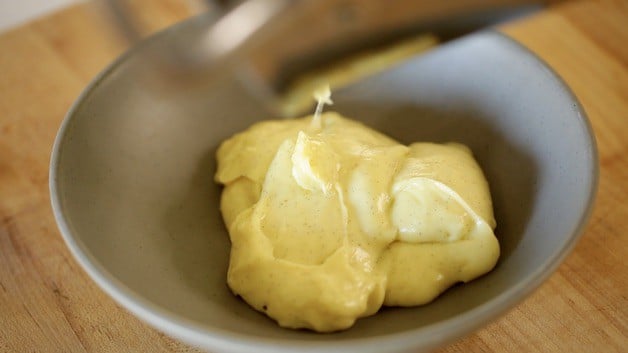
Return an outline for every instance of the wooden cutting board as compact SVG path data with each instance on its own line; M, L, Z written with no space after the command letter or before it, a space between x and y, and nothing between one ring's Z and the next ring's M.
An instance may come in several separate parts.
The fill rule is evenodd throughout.
M66 111L92 77L126 48L127 44L113 34L88 5L83 4L65 10L0 35L0 352L186 352L195 350L150 328L119 307L92 282L74 261L63 243L52 216L48 192L48 164L53 139ZM528 299L497 321L440 351L453 352L628 352L628 45L628 1L572 1L503 27L503 31L518 40L545 60L562 76L584 105L592 124L598 141L601 169L600 185L594 212L582 238L573 252L554 275ZM181 1L169 0L152 1L141 0L143 19L155 29L174 23L187 15Z

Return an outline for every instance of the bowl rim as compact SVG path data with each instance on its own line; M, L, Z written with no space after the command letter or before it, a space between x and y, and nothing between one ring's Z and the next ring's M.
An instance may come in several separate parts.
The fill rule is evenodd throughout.
M433 348L462 337L504 314L535 290L551 275L571 252L581 236L592 214L599 183L599 160L597 144L593 128L584 109L574 93L556 71L536 54L509 36L494 29L479 32L471 36L496 36L502 42L541 65L549 79L564 91L567 97L573 102L572 109L581 122L590 141L588 153L591 157L592 166L587 201L578 221L563 246L521 281L485 303L454 317L429 325L409 330L370 337L328 341L287 339L255 337L217 327L210 327L178 315L147 300L113 276L95 257L70 227L65 217L58 175L65 137L75 115L86 100L113 71L148 44L179 28L185 21L158 33L130 48L96 76L78 96L63 119L52 148L49 173L49 189L53 214L65 243L80 266L102 290L128 311L159 330L198 347L230 352L249 352L253 350L265 353L296 350L307 352L324 350L328 352L344 352L353 351L363 353L380 352L382 345L397 350L411 349L417 347ZM457 327L455 331L449 330L453 326Z

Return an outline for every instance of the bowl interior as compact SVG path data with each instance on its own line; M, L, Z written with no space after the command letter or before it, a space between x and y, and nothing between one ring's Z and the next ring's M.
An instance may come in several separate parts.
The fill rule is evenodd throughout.
M445 323L443 336L454 335L462 313L484 311L495 317L540 282L575 239L589 207L596 182L596 152L588 124L577 102L555 75L530 53L499 33L484 32L450 44L333 94L336 111L355 118L406 143L417 141L459 141L470 146L489 179L498 225L496 231L503 253L493 272L468 284L452 288L430 305L414 308L387 308L375 316L359 320L354 328L338 334L323 335L282 329L234 297L225 285L230 243L218 209L220 189L213 181L215 150L221 141L261 119L272 118L259 103L252 99L239 81L224 79L219 90L208 86L166 91L153 90L141 77L142 57L131 53L111 67L88 89L68 116L57 142L52 173L53 200L56 204L64 232L76 255L110 294L154 311L162 319L199 331L241 334L253 340L314 341L335 342L411 331L418 340L426 328L437 323ZM152 46L160 47L189 36L196 28L186 23L134 50L138 52Z

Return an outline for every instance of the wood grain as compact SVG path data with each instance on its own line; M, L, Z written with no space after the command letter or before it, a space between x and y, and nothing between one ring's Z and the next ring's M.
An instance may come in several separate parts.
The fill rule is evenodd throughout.
M65 112L91 78L129 45L111 32L88 5L79 5L0 35L0 352L188 352L194 349L169 338L138 321L101 292L72 259L58 232L51 212L47 186L49 156L54 137ZM625 229L628 223L628 107L628 1L570 1L504 27L503 31L518 40L548 62L573 90L584 106L597 136L601 170L599 191L594 212L582 238L573 252L550 279L530 297L501 319L438 352L626 352L628 348L628 245ZM144 1L144 18L154 30L169 25L187 16L181 2L173 0Z
M82 89L93 76L125 49L126 43L106 29L106 25L89 6L78 6L0 35L0 352L181 352L194 350L151 329L119 307L92 282L73 260L59 234L51 212L47 185L49 157L53 140L63 116ZM154 6L151 12L164 26L176 22L180 12L171 12L167 6Z

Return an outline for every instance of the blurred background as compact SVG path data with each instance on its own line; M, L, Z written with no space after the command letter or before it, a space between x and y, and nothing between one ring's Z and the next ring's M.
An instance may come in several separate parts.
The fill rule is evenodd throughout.
M64 8L79 2L84 2L84 0L22 0L18 1L12 0L0 0L0 32L22 24L36 18Z

